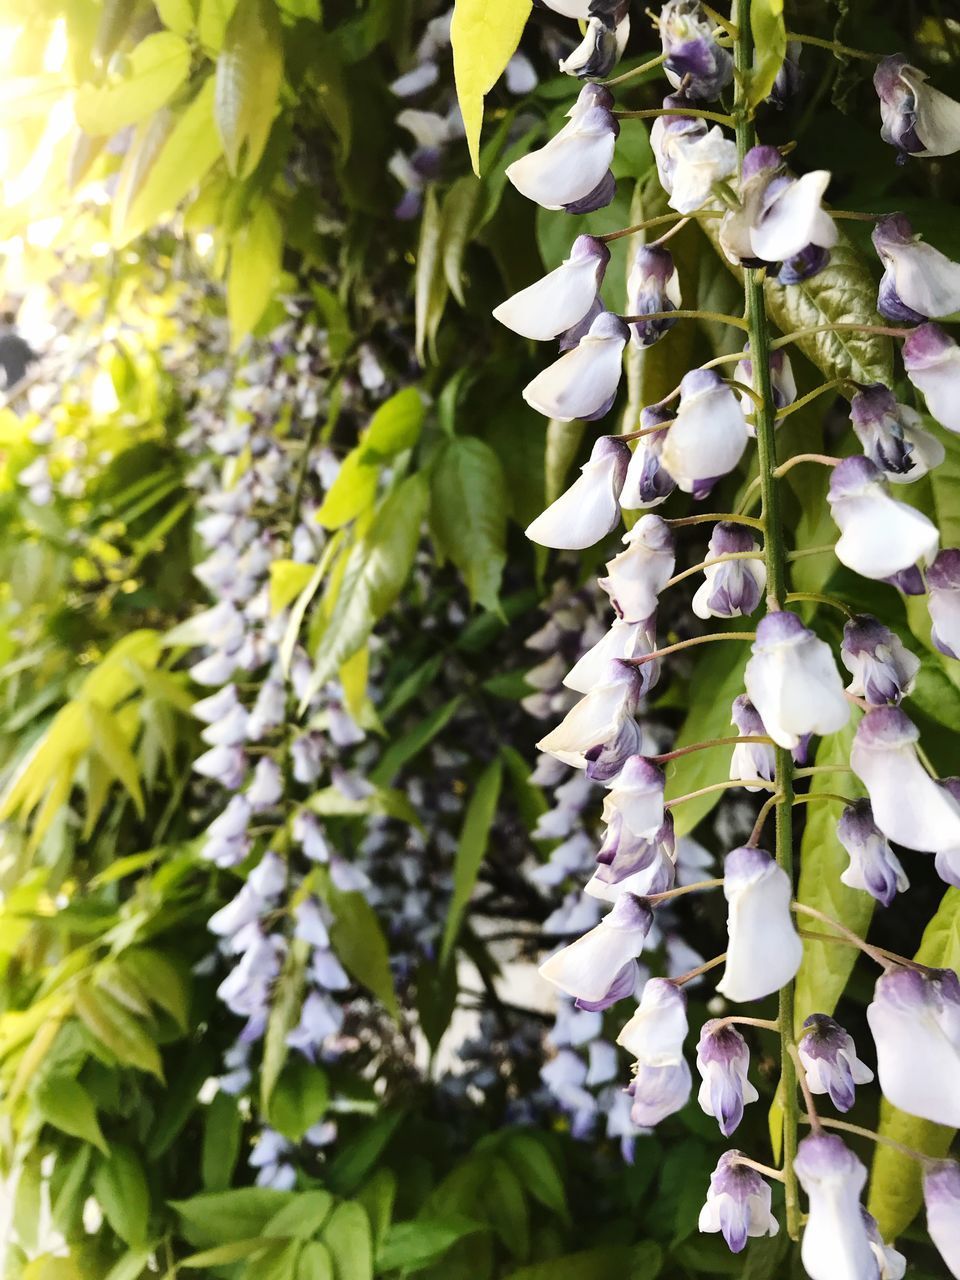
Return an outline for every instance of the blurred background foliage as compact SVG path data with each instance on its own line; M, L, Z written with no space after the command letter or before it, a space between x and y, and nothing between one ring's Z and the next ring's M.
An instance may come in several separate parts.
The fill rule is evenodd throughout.
M479 177L473 176L455 105L446 6L422 0L4 0L0 8L0 160L6 395L0 407L0 1094L4 1275L32 1280L188 1275L351 1280L412 1275L460 1280L735 1275L759 1280L801 1273L783 1238L753 1242L742 1259L695 1231L707 1177L725 1143L694 1104L649 1135L613 1123L626 1066L596 1020L561 1034L530 966L543 946L575 930L566 893L581 870L550 859L572 832L593 833L597 804L531 772L537 722L563 706L560 684L524 642L546 625L567 659L600 606L587 584L604 554L550 559L521 533L590 450L584 424L542 423L517 394L538 365L533 350L490 322L491 307L562 260L575 230L565 213L536 212L505 184L504 165L556 130L577 89L553 69L573 42L569 23L536 9L507 73L488 98ZM286 720L267 747L289 764L290 735L309 730L326 743L319 777L285 777L273 824L257 831L241 879L268 846L295 859L297 819L311 813L354 877L301 863L289 891L322 897L349 984L337 1046L311 1062L285 1044L303 998L294 942L272 991L265 1049L243 1059L238 1087L224 1087L241 1024L215 995L228 965L206 923L238 891L238 873L203 856L205 833L224 805L223 788L191 767L202 753L192 668L218 598L199 527L214 495L241 488L267 438L283 464L250 513L286 685ZM803 95L763 125L767 141L797 140L796 166L833 170L832 200L848 209L903 210L939 249L960 258L956 170L935 163L896 169L879 137L874 95L864 68L809 49ZM899 49L957 82L960 27L952 5L791 4L792 26L880 52ZM664 745L724 734L741 672L712 652L671 667L648 713ZM660 210L646 128L632 120L617 146L615 203L578 221L575 231L610 231ZM711 326L687 324L632 364L625 422L728 340ZM932 760L950 772L960 707L957 673L928 649L915 710ZM922 626L891 589L851 579L827 553L800 560L805 591L829 588L908 633ZM685 293L720 311L736 306L736 283L695 226L674 240ZM699 903L675 921L651 965L673 973L723 948L722 906ZM751 827L756 805L708 797L682 811L701 867ZM960 451L951 436L945 466L903 495L938 515L945 545L960 543ZM939 900L938 882L920 866L912 896L882 920L882 944L912 955ZM800 551L832 540L821 474L791 472L791 521ZM850 427L821 400L789 419L787 446L852 451ZM838 1000L851 969L812 946L801 979L801 1007ZM813 819L804 838L804 893L834 893L839 850ZM777 1066L756 1042L761 1102L746 1117L738 1145L763 1152ZM910 1233L916 1196L895 1166L886 1173L885 1225ZM960 961L956 903L946 901L927 945L951 965ZM678 760L669 782L676 795L716 777L715 752ZM615 243L607 304L622 307L628 241ZM655 50L655 34L637 11L626 66ZM857 1037L868 985L854 968L845 1023ZM862 898L842 888L824 907L864 926ZM690 633L694 621L679 598L663 625L670 639ZM262 1178L265 1133L293 1174ZM691 529L680 555L698 563L706 540ZM723 482L719 509L750 481L748 473ZM815 363L796 362L801 393L816 384ZM630 103L653 105L659 89L634 83ZM704 1020L707 994L693 990L691 1024ZM856 258L866 299L879 273ZM249 698L265 676L250 663Z

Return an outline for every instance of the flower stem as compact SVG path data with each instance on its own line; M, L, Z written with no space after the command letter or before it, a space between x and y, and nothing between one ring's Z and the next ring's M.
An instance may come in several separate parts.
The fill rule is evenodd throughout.
M664 589L674 585L709 568L728 562L742 560L764 560L763 554L758 551L726 553L704 561L685 570L669 579L664 585Z
M776 467L775 408L770 371L771 342L761 272L745 267L743 274L754 386L761 399L755 417L762 514L765 529L764 548L767 577L767 601L769 610L782 610L788 594L785 533L778 486L774 477ZM787 1234L794 1240L800 1236L799 1190L794 1167L797 1143L796 1069L791 1053L794 1034L794 987L792 981L780 989L778 1019L781 1042L781 1077L784 1101L782 1140ZM756 134L744 91L754 59L750 18L750 0L735 0L731 16L738 30L733 52L737 79L736 141L740 167L749 149L756 144ZM780 747L775 748L775 776L773 784L766 784L779 798L776 804L776 860L793 885L794 877L792 832L793 762L790 752Z
M845 378L834 378L822 384L777 412L776 418L780 423L796 412L802 409L817 398L826 392L850 385L849 380Z
M692 516L666 519L665 523L672 528L684 527L702 523L724 522L747 525L763 531L765 523L762 519L730 513L705 513Z
M767 1019L738 1015L733 1015L712 1021L711 1030L715 1031L727 1026L736 1025L744 1025L769 1030L778 1030L779 1022L775 1019Z
M755 640L756 632L720 632L693 637L662 648L641 657L623 660L630 665L639 666L685 649L712 642L728 640L750 641Z
M775 787L769 780L748 778L731 780L715 783L665 802L665 808L672 808L691 799L737 787L753 787L758 789L771 790Z
M795 455L776 467L774 475L779 479L795 466L801 463L816 463L833 468L838 465L841 459L824 454L814 453L803 453Z
M880 950L870 945L856 933L824 913L813 907L795 901L791 904L791 908L795 913L808 916L821 922L836 930L840 936L837 940L845 939L855 945L882 966L887 968L887 959Z
M680 116L706 119L731 127L735 122L730 115L699 108L667 107L636 110L619 110L612 112L618 119L650 119L667 116Z
M748 735L746 736L731 736L717 738L694 744L656 755L645 757L650 761L660 764L709 748L747 743L772 744L772 739L763 735Z
M814 555L831 554L835 554L835 544L825 544L818 546L796 550L788 552L787 559L791 562Z
M809 601L826 605L837 609L845 614L849 618L853 617L854 613L847 605L833 597L819 593L793 592L786 595L786 603Z
M799 1085L803 1094L807 1114L806 1119L815 1133L819 1132L821 1128L821 1123L816 1106L796 1044L790 1044L790 1055L793 1060Z
M767 818L772 808L779 803L782 797L779 792L774 792L762 805L747 843L747 847L757 847Z
M799 779L813 776L818 774L831 773L844 773L851 774L853 771L849 765L823 765L807 766L796 770L794 776Z
M693 215L686 215L676 212L656 216L616 231L598 235L594 238L604 243L608 243L646 230L657 226L681 221L685 223L689 221L691 217L706 217L721 216L721 210L702 210Z
M785 1182L785 1172L753 1160L738 1153L734 1159L734 1163L753 1169L769 1179L781 1182Z
M922 1164L934 1164L939 1162L939 1158L931 1156L900 1143L895 1140L877 1132L849 1122L830 1118L826 1119L821 1118L819 1124L823 1127L848 1132L868 1139L878 1144L887 1146Z
M627 315L619 317L625 324L639 324L650 320L671 319L700 319L719 323L738 328L746 332L748 327L745 319L723 313L693 309L675 309L671 310L655 311L639 315Z
M775 340L770 344L770 349L775 351L800 339L826 332L856 332L871 335L905 338L911 333L911 329L898 327L867 325L856 322L839 322L807 327L794 331Z
M675 985L679 987L726 962L726 952L725 952L679 976L670 979Z
M607 87L618 85L629 81L663 64L667 56L663 53L614 78L601 82Z
M818 791L796 796L794 798L793 805L798 805L823 800L838 802L848 806L851 802L850 798L836 793Z
M793 41L826 49L832 52L838 57L854 58L879 63L882 59L883 55L853 48L838 42L820 37L792 32L788 32L786 38L788 42Z
M658 904L689 893L708 890L722 886L724 882L722 878L715 878L709 880L688 885L681 886L655 894L645 895L646 901L651 904Z

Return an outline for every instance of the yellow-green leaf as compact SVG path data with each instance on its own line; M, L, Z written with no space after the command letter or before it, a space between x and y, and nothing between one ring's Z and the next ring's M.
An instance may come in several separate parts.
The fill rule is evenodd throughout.
M379 466L365 460L362 444L352 450L344 459L337 475L316 515L317 522L327 529L337 529L350 522L372 505L375 499Z
M254 329L270 301L280 272L283 237L279 217L271 205L263 201L249 220L239 230L232 243L229 275L227 308L233 350Z
M286 559L271 562L270 569L269 595L271 615L275 616L286 608L301 592L313 576L314 565Z
M499 78L517 48L527 19L532 7L532 0L456 0L451 27L455 82L472 165L479 176L479 145L483 114L483 99Z
M89 722L92 748L113 775L125 788L131 797L138 812L142 816L144 812L144 802L138 767L129 745L114 716L98 703L86 703L86 711Z
M78 89L75 100L75 112L78 125L90 136L108 135L143 120L167 104L189 75L190 51L188 43L182 36L169 31L147 35L130 53L126 73L120 78L107 80L103 85L84 84Z
M274 0L239 0L226 27L222 48L217 59L215 116L228 164L232 172L246 176L255 168L265 148L277 107L283 75L283 56L281 30ZM246 152L243 165L240 158L245 146Z
M46 1077L33 1098L44 1121L65 1133L96 1146L103 1154L108 1154L108 1148L97 1118L96 1107L90 1094L76 1080L60 1075Z
M755 51L754 64L748 80L748 99L751 106L756 106L769 96L786 54L786 31L783 13L784 0L752 0L750 7L750 23Z
M447 964L455 944L463 917L473 892L488 845L490 831L497 808L502 780L502 759L498 756L487 767L478 780L465 814L454 864L454 888L447 915L441 949L440 964Z

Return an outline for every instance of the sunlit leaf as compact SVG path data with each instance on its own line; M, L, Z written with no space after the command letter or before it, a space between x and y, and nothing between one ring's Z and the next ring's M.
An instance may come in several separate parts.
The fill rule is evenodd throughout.
M283 53L280 27L274 0L238 0L227 25L217 62L216 81L215 120L231 172L251 173L261 158L271 129L283 78Z
M456 88L473 169L479 174L479 157L480 135L483 117L483 99L499 78L517 47L532 6L532 0L456 0L451 28Z

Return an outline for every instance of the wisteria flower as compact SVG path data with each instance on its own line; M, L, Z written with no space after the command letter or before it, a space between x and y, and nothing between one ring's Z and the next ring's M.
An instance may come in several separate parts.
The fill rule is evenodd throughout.
M699 0L667 0L660 11L659 24L662 48L665 58L664 71L671 85L678 90L681 86L690 98L709 101L717 98L733 79L733 62L731 53L719 45L714 34L714 23L704 12Z
M568 114L568 123L542 148L529 152L507 167L506 176L522 195L548 209L565 209L569 212L586 213L607 206L615 195L615 183L610 169L620 125L612 111L614 97L600 85L586 84Z
M860 1195L867 1178L867 1169L837 1135L814 1132L800 1142L794 1167L809 1202L809 1212L802 1239L801 1256L804 1268L811 1280L877 1280L879 1272L861 1212Z
M662 453L669 429L651 430L659 424L672 422L673 416L671 411L663 407L651 406L641 410L639 421L640 428L650 433L640 437L632 454L620 498L620 506L629 510L648 509L663 503L676 488L676 482L662 464Z
M544 979L574 998L590 1006L601 1007L612 999L624 998L632 992L636 978L636 958L642 953L645 941L653 922L653 914L645 901L630 894L622 894L601 922L574 942L558 951L541 965L539 972Z
M838 233L832 218L822 209L822 199L830 180L829 171L811 171L798 179L788 174L782 157L775 147L761 145L751 148L743 161L740 186L741 207L724 215L719 234L721 245L730 261L736 263L775 263L794 258L810 246L829 249L837 243Z
M669 527L659 516L650 514L642 517L622 538L626 549L606 564L607 576L599 579L598 584L609 596L619 618L627 622L647 621L656 611L659 594L672 575L675 565L674 539Z
M656 651L657 645L655 616L645 620L630 622L617 618L606 633L583 655L562 680L567 688L586 693L603 681L611 661L615 659L630 660L646 656ZM645 695L656 685L660 671L659 658L635 667L641 682L641 696Z
M580 476L566 491L527 527L526 536L540 545L556 548L578 550L594 545L614 529L620 520L619 498L631 456L627 444L613 437L601 436L594 445L588 462L582 467Z
M692 606L695 615L705 619L711 617L730 618L752 614L761 603L766 585L766 571L759 544L751 530L745 526L723 522L714 527L708 546L707 561L733 553L754 553L756 558L730 561L705 568L704 573L705 580L693 597Z
M928 1232L952 1275L960 1278L960 1165L950 1159L926 1167L923 1177L923 1191L926 1208Z
M749 1063L749 1050L743 1037L734 1026L712 1019L703 1025L697 1048L697 1066L702 1078L698 1099L699 1105L707 1115L715 1117L724 1136L728 1137L735 1131L743 1117L744 1105L758 1100L759 1094L747 1078Z
M665 781L663 771L656 765L638 754L626 760L622 771L605 796L602 813L603 821L611 827L620 822L634 835L652 837L660 830L664 822L664 793ZM619 839L619 834L608 836L608 840ZM610 848L606 840L603 848Z
M884 317L896 323L916 323L948 316L960 310L960 265L915 235L907 217L901 213L893 213L879 220L872 234L872 240L885 270L879 289L878 309Z
M539 280L498 305L493 312L494 317L507 327L522 336L536 340L554 339L583 320L594 304L610 258L610 251L603 242L590 235L580 235L574 242L568 258L558 267Z
M586 333L572 350L567 351L553 364L536 376L523 390L523 397L530 406L547 417L560 421L595 420L607 415L616 398L622 371L622 353L630 335L628 327L615 315L604 311L595 318Z
M769 361L770 381L774 407L779 410L794 402L797 396L797 389L791 362L785 349L770 352ZM759 394L759 387L755 386L753 363L749 353L748 343L743 357L736 366L734 372L734 380L747 386ZM741 393L741 405L745 413L749 435L754 438L756 433L755 425L751 419L755 406L753 400L745 393Z
M940 652L951 658L960 658L960 549L946 549L941 551L927 571L928 607L933 626L931 636L932 642Z
M911 382L924 395L928 410L935 419L951 431L960 432L960 346L937 324L924 324L912 331L904 341L902 351L904 367Z
M717 990L735 1003L754 1000L777 991L794 977L800 965L803 947L795 928L790 907L793 889L789 878L768 853L759 848L743 846L728 854L724 863L724 894L728 903L728 942L725 969Z
M851 402L850 417L856 434L866 455L884 474L892 484L910 483L920 478L944 461L945 448L936 437L922 426L922 417L909 406L899 403L891 392L881 384L873 384L856 393Z
M912 691L921 665L919 659L905 647L899 637L875 618L868 615L857 615L845 623L841 648L841 660L853 678L848 688L851 694L864 698L873 705L897 704Z
M536 744L539 749L576 768L589 769L589 776L601 781L616 776L630 756L640 753L643 741L642 730L634 719L641 695L641 679L636 668L623 661L610 661L604 682L596 686L577 703L558 726Z
M798 1044L798 1051L806 1076L807 1084L813 1094L828 1094L835 1107L842 1112L850 1111L855 1099L855 1085L870 1083L874 1079L873 1072L858 1058L852 1037L832 1018L823 1014L812 1014L804 1022L805 1031Z
M845 808L837 826L837 838L850 857L850 862L839 878L850 887L868 892L884 906L889 906L898 892L904 892L909 886L909 880L899 860L874 820L870 800L859 800Z
M643 316L653 313L677 310L682 302L678 275L672 255L668 249L655 245L642 245L637 248L627 280L626 298L629 316ZM630 323L632 345L642 348L652 345L675 324L676 320L669 318L634 321Z
M945 156L960 150L960 104L927 83L928 75L910 64L905 56L899 53L882 59L874 73L874 84L880 100L881 137L897 149L901 163L908 155L931 156Z
M746 690L768 733L779 746L795 749L806 734L830 734L842 728L849 720L849 705L845 699L842 682L829 647L804 625L798 616L786 610L768 614L759 622L751 656L745 671Z
M683 1045L687 1032L686 999L681 989L667 979L651 978L645 985L638 1009L619 1034L618 1041L635 1059L634 1073L629 1090L632 1099L631 1118L639 1126L655 1125L684 1106L689 1098L692 1085L690 1069L683 1055Z
M867 457L856 456L846 458L833 469L827 497L833 519L842 531L835 547L835 553L840 562L865 577L883 580L917 563L928 563L936 554L939 544L939 533L936 526L924 515L913 507L892 498L885 476Z
M898 967L883 974L876 984L873 1002L867 1007L867 1018L877 1049L877 1072L882 1093L893 1105L910 1114L954 1128L960 1127L960 1089L956 1088L960 1072L960 982L950 969L921 971Z
M661 454L663 465L682 491L693 493L704 482L726 475L737 466L746 448L749 437L742 407L733 390L725 384L716 370L696 369L686 373L681 382L680 401L675 422L669 429Z
M667 114L656 118L651 129L650 138L661 184L668 194L670 207L684 214L694 213L712 198L714 185L733 176L737 168L736 143L725 137L719 124L709 128L705 120L689 116ZM664 98L663 108L689 108L696 105L681 92Z
M728 1247L734 1253L742 1252L749 1238L776 1235L780 1226L771 1211L771 1190L769 1185L757 1171L740 1162L743 1153L733 1150L723 1153L711 1177L706 1201L699 1215L698 1228L703 1233L721 1232Z
M869 711L858 724L850 758L851 767L866 787L872 806L874 820L886 837L908 848L930 853L960 848L960 804L950 791L931 777L917 756L918 729L898 707L882 707Z
M775 750L772 745L765 743L740 743L734 747L731 758L729 776L731 780L760 780L773 781L776 767ZM742 736L767 736L762 719L746 695L738 695L731 707L731 722ZM756 786L747 786L746 790L756 792L762 789Z

